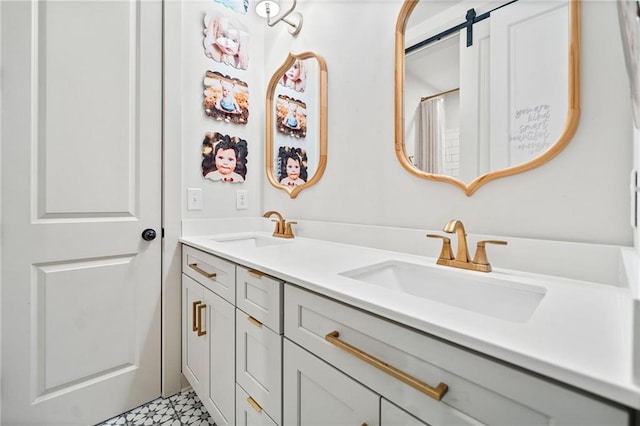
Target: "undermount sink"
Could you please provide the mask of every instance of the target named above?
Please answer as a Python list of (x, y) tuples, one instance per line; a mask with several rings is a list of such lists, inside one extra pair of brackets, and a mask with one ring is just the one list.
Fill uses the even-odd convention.
[(290, 243), (292, 240), (259, 235), (237, 235), (235, 236), (214, 238), (213, 240), (217, 242), (223, 243), (226, 245), (231, 245), (249, 248), (257, 248), (281, 245)]
[(543, 287), (495, 277), (490, 274), (466, 271), (443, 267), (413, 264), (397, 261), (388, 261), (340, 273), (340, 275), (371, 284), (482, 314), (510, 321), (523, 323), (528, 321), (545, 295), (547, 289)]

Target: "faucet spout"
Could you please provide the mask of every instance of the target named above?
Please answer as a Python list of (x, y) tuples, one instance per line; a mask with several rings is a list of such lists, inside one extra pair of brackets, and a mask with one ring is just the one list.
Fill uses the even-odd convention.
[(263, 216), (264, 218), (268, 218), (274, 215), (276, 215), (277, 216), (279, 221), (284, 221), (284, 219), (282, 215), (279, 212), (275, 211), (267, 211)]
[(456, 233), (458, 242), (457, 247), (455, 259), (456, 261), (465, 262), (470, 262), (470, 257), (467, 244), (466, 236), (466, 232), (463, 223), (459, 220), (450, 220), (445, 226), (443, 230), (448, 233)]

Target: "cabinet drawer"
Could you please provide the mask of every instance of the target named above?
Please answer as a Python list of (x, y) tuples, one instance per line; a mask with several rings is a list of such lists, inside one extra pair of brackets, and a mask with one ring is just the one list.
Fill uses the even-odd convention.
[[(571, 390), (444, 342), (370, 314), (290, 285), (285, 285), (285, 336), (346, 373), (408, 412), (429, 424), (503, 424), (516, 425), (573, 424), (601, 426), (628, 425), (628, 410)], [(448, 389), (440, 401), (409, 385), (385, 371), (361, 360), (354, 352), (327, 341), (326, 335), (338, 331), (337, 339), (373, 357), (432, 388), (441, 383), (448, 385)]]
[(239, 426), (278, 426), (278, 423), (274, 422), (261, 408), (240, 386), (236, 385), (236, 424)]
[(240, 266), (237, 266), (237, 279), (236, 288), (237, 292), (236, 301), (236, 306), (279, 334), (282, 334), (282, 317), (281, 313), (282, 299), (282, 282), (260, 272)]
[(281, 394), (282, 350), (281, 335), (277, 334), (240, 310), (236, 308), (236, 381), (269, 415), (279, 423), (281, 418), (282, 402)]
[(369, 389), (307, 351), (284, 338), (284, 394), (283, 398), (285, 403), (283, 425), (288, 426), (318, 426), (358, 425), (379, 426), (379, 417), (380, 397)]
[(182, 269), (184, 273), (229, 302), (235, 305), (235, 265), (230, 262), (185, 245), (182, 245)]

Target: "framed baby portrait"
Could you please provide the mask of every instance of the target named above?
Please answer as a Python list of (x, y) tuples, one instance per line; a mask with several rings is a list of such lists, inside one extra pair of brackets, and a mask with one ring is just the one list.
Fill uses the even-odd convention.
[(203, 104), (206, 115), (214, 119), (237, 124), (248, 124), (249, 108), (248, 100), (249, 98), (248, 85), (244, 82), (238, 79), (225, 76), (218, 72), (207, 71), (204, 80), (204, 99)]
[(323, 58), (311, 51), (298, 54), (289, 53), (283, 64), (275, 71), (267, 87), (265, 139), (266, 143), (266, 171), (269, 182), (275, 187), (285, 191), (294, 199), (301, 191), (317, 183), (324, 173), (327, 159), (327, 67)]
[(247, 172), (248, 154), (248, 149), (247, 142), (239, 137), (226, 135), (216, 132), (207, 132), (204, 137), (202, 144), (202, 160), (201, 164), (203, 177), (215, 182), (234, 183), (241, 183), (245, 181)]
[(277, 158), (274, 164), (275, 168), (274, 172), (280, 185), (294, 188), (298, 186), (303, 185), (308, 181), (308, 159), (306, 151), (303, 148), (290, 146), (292, 147), (279, 147)]
[(206, 14), (204, 18), (204, 37), (203, 44), (205, 55), (215, 61), (238, 69), (247, 70), (249, 58), (248, 52), (249, 42), (249, 34), (245, 26), (231, 16), (221, 13), (212, 11)]
[(307, 128), (307, 108), (306, 103), (289, 97), (284, 95), (279, 95), (276, 102), (276, 121), (275, 126), (280, 133), (297, 138), (303, 138), (306, 136)]
[(279, 84), (285, 87), (289, 87), (298, 92), (304, 92), (306, 87), (307, 75), (307, 71), (305, 61), (300, 59), (296, 59), (293, 64), (282, 76), (279, 82)]

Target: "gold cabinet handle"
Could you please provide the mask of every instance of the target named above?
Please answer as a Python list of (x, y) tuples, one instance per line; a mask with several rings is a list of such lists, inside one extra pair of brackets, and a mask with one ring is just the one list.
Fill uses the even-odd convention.
[(397, 379), (436, 400), (440, 401), (448, 389), (448, 385), (441, 382), (435, 388), (404, 372), (345, 342), (339, 339), (339, 331), (333, 331), (325, 336), (325, 340), (356, 357), (360, 359)]
[(197, 308), (198, 325), (197, 326), (197, 335), (200, 336), (206, 335), (206, 330), (202, 330), (202, 311), (206, 308), (206, 304), (200, 304)]
[(247, 398), (247, 402), (258, 412), (260, 412), (262, 411), (262, 407), (250, 396)]
[(194, 301), (192, 304), (192, 329), (193, 333), (198, 331), (197, 319), (197, 312), (196, 312), (198, 304), (202, 303), (199, 299), (198, 301)]
[(249, 322), (250, 322), (256, 326), (258, 327), (262, 327), (263, 325), (264, 324), (255, 318), (251, 316), (248, 316), (247, 318)]
[(204, 270), (199, 267), (197, 263), (195, 263), (187, 265), (194, 270), (207, 278), (216, 278), (217, 273), (211, 273)]
[(265, 275), (264, 273), (253, 269), (249, 269), (248, 272), (251, 276), (258, 278), (260, 278)]

